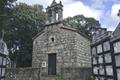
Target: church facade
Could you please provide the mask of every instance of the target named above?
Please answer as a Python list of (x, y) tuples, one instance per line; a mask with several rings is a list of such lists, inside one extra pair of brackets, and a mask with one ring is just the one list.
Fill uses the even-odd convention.
[(47, 21), (46, 22), (45, 29), (41, 32), (36, 35), (33, 39), (33, 50), (32, 63), (32, 67), (35, 68), (41, 68), (42, 73), (40, 74), (53, 75), (61, 75), (62, 69), (63, 68), (87, 68), (91, 67), (90, 47), (90, 38), (84, 34), (80, 32), (77, 31), (77, 30), (64, 25), (62, 22), (63, 20), (63, 6), (61, 2), (57, 3), (55, 2), (57, 1), (53, 0), (52, 4), (46, 8)]

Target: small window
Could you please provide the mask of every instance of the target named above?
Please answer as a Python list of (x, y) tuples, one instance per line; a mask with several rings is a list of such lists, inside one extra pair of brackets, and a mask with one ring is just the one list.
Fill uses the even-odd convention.
[(49, 37), (49, 42), (51, 43), (56, 42), (56, 37), (53, 35)]
[(54, 42), (54, 38), (52, 36), (51, 41)]

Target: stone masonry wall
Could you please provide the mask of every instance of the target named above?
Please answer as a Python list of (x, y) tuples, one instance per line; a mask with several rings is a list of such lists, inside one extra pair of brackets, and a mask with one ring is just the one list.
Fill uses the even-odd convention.
[(15, 68), (13, 69), (6, 69), (6, 71), (5, 80), (39, 80), (39, 69), (37, 68)]
[(84, 67), (91, 67), (91, 57), (90, 44), (90, 40), (84, 37), (77, 33), (76, 32), (75, 43), (76, 43), (75, 46), (75, 50), (77, 54), (77, 63), (78, 63), (77, 67), (81, 67), (79, 66)]
[[(61, 23), (59, 24), (51, 25), (46, 27), (42, 34), (38, 36), (38, 37), (34, 39), (33, 46), (33, 50), (32, 63), (32, 67), (36, 68), (37, 66), (37, 68), (41, 67), (42, 63), (42, 62), (46, 62), (46, 68), (45, 66), (42, 70), (42, 73), (49, 74), (47, 73), (48, 71), (48, 54), (56, 53), (56, 61), (57, 59), (56, 64), (57, 73), (59, 76), (61, 72), (61, 68), (70, 67), (82, 67), (82, 62), (85, 68), (86, 67), (91, 67), (89, 66), (90, 64), (90, 52), (89, 54), (90, 50), (90, 41), (79, 34), (72, 29), (68, 28), (69, 27), (65, 28), (60, 28), (62, 27), (66, 27)], [(52, 41), (52, 38), (54, 38), (54, 41)], [(83, 45), (80, 44), (83, 43)], [(84, 56), (82, 55), (83, 53), (84, 55)]]
[[(39, 68), (13, 68), (15, 69), (8, 68), (10, 69), (6, 69), (6, 73), (5, 80), (41, 80), (39, 79), (43, 80), (42, 77), (47, 77), (50, 79), (49, 80), (53, 80), (54, 79), (49, 78), (52, 76), (42, 76), (42, 74), (40, 79), (40, 72), (39, 74), (40, 70)], [(67, 67), (69, 68), (64, 68), (60, 69), (62, 70), (61, 73), (61, 77), (60, 75), (61, 80), (88, 80), (88, 79), (91, 75), (91, 69), (89, 68), (79, 68)], [(48, 80), (49, 79), (47, 79), (44, 80)]]
[[(35, 67), (41, 67), (42, 61), (45, 61), (47, 65), (42, 71), (47, 74), (48, 68), (48, 54), (55, 53), (56, 53), (57, 57), (56, 56), (57, 62), (56, 62), (57, 64), (57, 73), (59, 74), (61, 71), (60, 70), (62, 66), (66, 67), (71, 66), (73, 62), (75, 62), (76, 57), (74, 49), (75, 45), (75, 32), (70, 31), (68, 30), (64, 30), (60, 29), (60, 27), (64, 26), (60, 24), (58, 25), (51, 26), (46, 28), (43, 34), (42, 34), (34, 40), (33, 49), (33, 57), (32, 66)], [(51, 41), (51, 38), (54, 38), (54, 42)]]
[(68, 67), (70, 68), (63, 68), (62, 71), (62, 80), (90, 80), (87, 78), (90, 78), (92, 74), (91, 72), (91, 68), (81, 68), (83, 67), (79, 68), (74, 68), (70, 67), (72, 68)]

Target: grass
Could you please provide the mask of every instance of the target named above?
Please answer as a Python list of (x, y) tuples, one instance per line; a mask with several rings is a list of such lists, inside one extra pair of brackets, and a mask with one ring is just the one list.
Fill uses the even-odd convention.
[(41, 77), (41, 80), (61, 80), (60, 76), (43, 76), (45, 77)]

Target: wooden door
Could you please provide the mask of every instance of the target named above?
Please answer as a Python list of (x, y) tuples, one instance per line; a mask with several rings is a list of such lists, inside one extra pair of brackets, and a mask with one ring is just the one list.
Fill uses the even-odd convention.
[(48, 54), (48, 75), (56, 75), (56, 54)]

